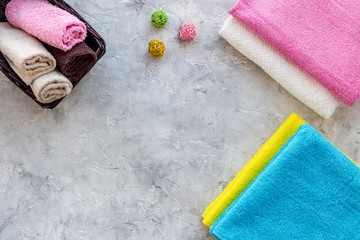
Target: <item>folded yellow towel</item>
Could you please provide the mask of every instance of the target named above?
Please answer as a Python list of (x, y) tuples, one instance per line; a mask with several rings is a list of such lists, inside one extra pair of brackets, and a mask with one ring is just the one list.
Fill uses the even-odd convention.
[(266, 166), (284, 145), (297, 131), (300, 126), (306, 123), (303, 119), (300, 118), (297, 114), (293, 113), (288, 118), (273, 135), (260, 149), (256, 154), (245, 166), (230, 183), (225, 189), (205, 211), (203, 214), (203, 222), (205, 226), (210, 227), (216, 220), (248, 186)]

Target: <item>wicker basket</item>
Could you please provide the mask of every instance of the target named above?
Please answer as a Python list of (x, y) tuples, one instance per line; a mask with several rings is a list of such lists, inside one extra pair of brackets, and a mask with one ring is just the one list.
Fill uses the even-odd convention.
[[(90, 48), (95, 51), (97, 56), (98, 60), (104, 55), (106, 50), (106, 46), (105, 42), (99, 34), (71, 7), (68, 4), (61, 0), (47, 0), (51, 3), (67, 11), (77, 17), (86, 24), (88, 33), (88, 35), (85, 41)], [(7, 62), (0, 51), (0, 70), (16, 85), (25, 93), (30, 97), (37, 103), (42, 107), (48, 109), (52, 109), (56, 107), (62, 100), (62, 99), (53, 102), (48, 104), (41, 103), (37, 100), (30, 87), (25, 84), (17, 75), (12, 69)], [(7, 20), (4, 13), (6, 5), (11, 0), (0, 0), (0, 21), (3, 22)], [(73, 82), (74, 88), (80, 81), (88, 72), (86, 72), (81, 78)]]

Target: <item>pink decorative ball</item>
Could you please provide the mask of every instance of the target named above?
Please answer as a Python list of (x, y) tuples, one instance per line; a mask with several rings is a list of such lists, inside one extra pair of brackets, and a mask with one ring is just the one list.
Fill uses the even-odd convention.
[(192, 24), (186, 24), (182, 26), (180, 30), (180, 38), (183, 40), (193, 40), (196, 36), (196, 27)]

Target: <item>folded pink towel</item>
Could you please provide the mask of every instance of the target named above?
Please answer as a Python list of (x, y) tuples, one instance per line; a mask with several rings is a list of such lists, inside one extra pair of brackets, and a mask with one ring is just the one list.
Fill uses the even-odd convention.
[(299, 0), (239, 0), (236, 4), (229, 12), (237, 19), (249, 28), (283, 55), (314, 78), (348, 106), (351, 106), (360, 98), (360, 5), (358, 0), (313, 0), (309, 1)]
[(40, 40), (52, 46), (60, 49), (67, 52), (69, 50), (78, 43), (84, 41), (87, 33), (85, 24), (77, 18), (69, 13), (51, 4), (45, 0), (13, 0), (6, 6), (6, 16), (8, 21), (13, 25), (36, 37)]

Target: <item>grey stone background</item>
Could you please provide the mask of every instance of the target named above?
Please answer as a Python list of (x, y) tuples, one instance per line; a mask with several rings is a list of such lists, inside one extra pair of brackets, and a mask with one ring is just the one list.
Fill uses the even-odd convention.
[[(352, 158), (359, 162), (360, 114), (360, 102), (352, 108), (340, 107), (333, 118), (325, 121), (284, 90), (258, 67), (232, 48), (217, 33), (235, 0), (90, 0), (84, 1), (68, 0), (70, 4), (83, 15), (106, 40), (108, 45), (107, 54), (91, 72), (55, 110), (42, 110), (0, 73), (0, 119), (1, 123), (0, 142), (0, 240), (110, 240), (117, 239), (142, 240), (213, 239), (201, 222), (201, 213), (286, 118), (291, 112), (296, 112)], [(198, 37), (193, 42), (181, 42), (178, 37), (178, 30), (183, 23), (194, 23), (198, 28)], [(147, 52), (148, 41), (155, 38), (161, 39), (167, 45), (166, 55), (160, 59), (154, 59)], [(154, 29), (149, 20), (152, 12), (159, 9), (164, 10), (169, 15), (169, 23), (164, 29)]]

